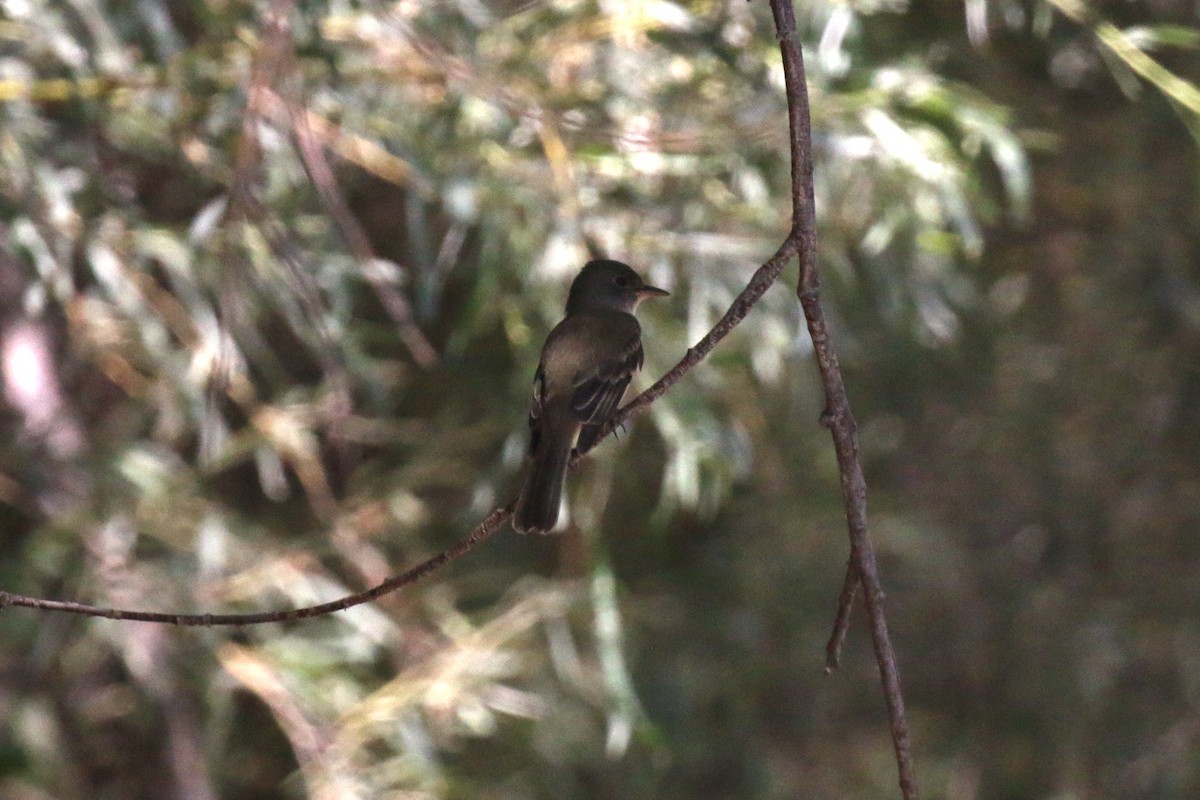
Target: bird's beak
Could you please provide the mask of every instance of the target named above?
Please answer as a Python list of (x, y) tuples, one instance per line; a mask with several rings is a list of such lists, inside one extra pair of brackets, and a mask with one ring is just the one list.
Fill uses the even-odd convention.
[(639, 300), (648, 297), (658, 297), (667, 296), (671, 293), (667, 291), (657, 287), (649, 285), (644, 285), (635, 291), (639, 299)]

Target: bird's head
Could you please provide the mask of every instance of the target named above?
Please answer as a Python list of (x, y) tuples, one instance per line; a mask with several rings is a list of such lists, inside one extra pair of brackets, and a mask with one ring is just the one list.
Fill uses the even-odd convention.
[(573, 282), (569, 292), (566, 310), (568, 314), (581, 310), (598, 308), (611, 309), (632, 313), (643, 299), (654, 296), (667, 296), (669, 292), (648, 284), (629, 265), (613, 260), (595, 260), (586, 264)]

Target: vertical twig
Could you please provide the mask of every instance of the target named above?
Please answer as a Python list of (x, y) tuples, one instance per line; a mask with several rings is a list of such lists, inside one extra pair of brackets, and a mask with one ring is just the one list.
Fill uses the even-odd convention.
[[(902, 793), (907, 800), (916, 799), (918, 791), (898, 669), (882, 606), (884, 597), (867, 523), (866, 486), (859, 457), (856, 427), (819, 298), (810, 116), (803, 58), (797, 39), (794, 13), (791, 0), (770, 0), (780, 45), (789, 109), (793, 202), (792, 237), (799, 243), (800, 275), (797, 293), (804, 311), (826, 395), (825, 420), (830, 428), (838, 461), (851, 545), (851, 562), (861, 582), (886, 701)], [(853, 596), (844, 590), (843, 597)]]
[(839, 596), (838, 608), (832, 632), (826, 647), (826, 673), (831, 673), (837, 670), (840, 664), (840, 654), (848, 631), (851, 612), (860, 582), (860, 578), (854, 559), (850, 559), (847, 564), (847, 568), (842, 589)]

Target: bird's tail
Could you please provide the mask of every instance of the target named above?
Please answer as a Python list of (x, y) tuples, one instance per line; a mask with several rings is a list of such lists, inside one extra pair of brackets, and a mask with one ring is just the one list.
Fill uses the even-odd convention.
[(532, 458), (532, 466), (516, 505), (513, 516), (513, 528), (521, 533), (548, 533), (555, 527), (560, 509), (562, 492), (573, 446), (574, 430), (571, 436), (553, 435), (550, 429), (555, 426), (547, 426), (537, 451)]

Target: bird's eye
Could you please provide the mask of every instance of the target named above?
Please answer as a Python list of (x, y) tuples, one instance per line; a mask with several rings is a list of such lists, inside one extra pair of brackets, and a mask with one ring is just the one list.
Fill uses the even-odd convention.
[(618, 287), (623, 288), (627, 288), (630, 283), (628, 278), (624, 276), (617, 276), (615, 279), (615, 283)]

